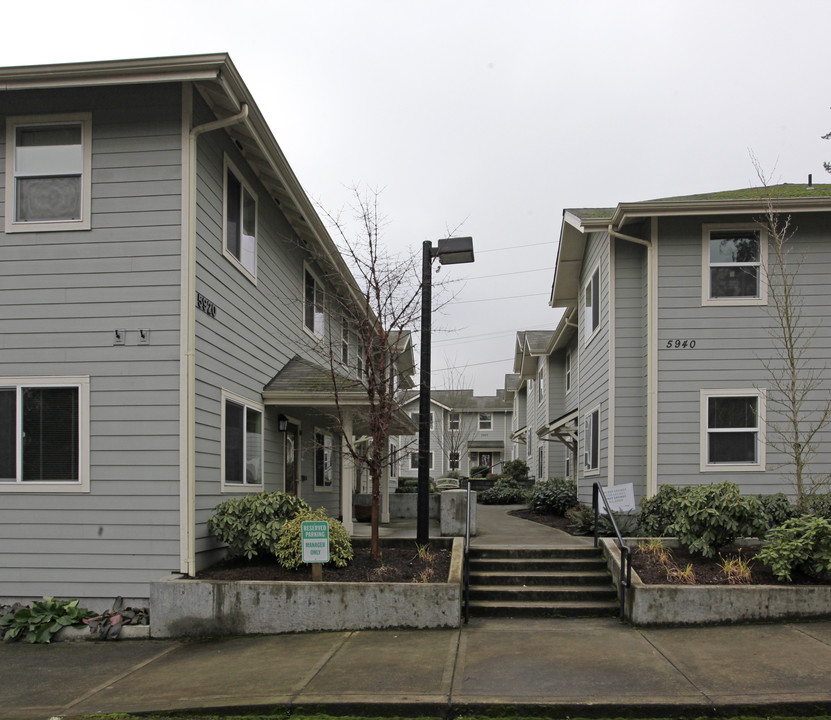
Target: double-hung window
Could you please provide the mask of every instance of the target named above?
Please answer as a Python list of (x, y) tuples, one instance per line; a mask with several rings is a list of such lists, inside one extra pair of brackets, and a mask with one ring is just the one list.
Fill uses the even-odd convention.
[(765, 409), (765, 393), (760, 389), (730, 391), (710, 390), (701, 390), (702, 434), (701, 470), (764, 470), (765, 456), (763, 437)]
[(91, 153), (91, 113), (30, 117), (7, 117), (6, 148), (6, 164), (5, 227), (7, 232), (90, 229)]
[(572, 355), (571, 351), (567, 351), (565, 355), (565, 391), (566, 393), (570, 392), (571, 388), (572, 360)]
[(257, 249), (257, 197), (231, 162), (226, 156), (225, 161), (224, 235), (224, 254), (248, 276), (252, 281), (256, 281)]
[(89, 406), (89, 377), (67, 378), (0, 378), (0, 491), (76, 491), (85, 492), (89, 490), (89, 433), (88, 428)]
[(537, 479), (544, 479), (546, 475), (544, 471), (545, 468), (544, 463), (544, 449), (542, 445), (538, 446)]
[[(410, 470), (418, 470), (418, 462), (419, 454), (416, 450), (415, 452), (409, 452), (410, 464)], [(430, 451), (429, 456), (429, 469), (432, 470), (434, 462), (434, 455), (433, 451)]]
[(448, 429), (451, 431), (458, 431), (460, 428), (460, 413), (456, 412), (450, 412), (448, 418)]
[(589, 281), (585, 287), (585, 338), (587, 343), (592, 338), (600, 323), (600, 269), (598, 266), (594, 271)]
[(721, 226), (705, 225), (703, 231), (703, 305), (758, 305), (766, 303), (766, 287), (762, 272), (766, 261), (767, 249), (767, 235), (761, 229), (744, 226)]
[(261, 490), (263, 482), (263, 407), (223, 390), (222, 399), (222, 478), (223, 490), (237, 492), (245, 490)]
[(539, 404), (542, 404), (544, 400), (544, 385), (545, 371), (544, 367), (540, 367), (538, 371), (537, 387), (538, 401)]
[(492, 430), (493, 424), (492, 413), (479, 413), (478, 420), (478, 430)]
[[(412, 421), (418, 426), (420, 422), (420, 411), (412, 411), (409, 413)], [(434, 429), (434, 413), (431, 411), (429, 414), (429, 429), (432, 430)]]
[(344, 317), (342, 320), (341, 331), (341, 362), (344, 366), (348, 366), (349, 356), (349, 323), (348, 319)]
[(584, 422), (584, 435), (583, 439), (584, 457), (584, 470), (587, 474), (597, 472), (599, 468), (599, 408), (595, 408), (586, 415)]
[(315, 429), (315, 490), (319, 491), (331, 489), (333, 485), (333, 440), (332, 435)]
[(317, 278), (309, 269), (305, 267), (304, 272), (304, 327), (318, 340), (323, 340), (325, 332), (325, 303), (323, 289)]
[(460, 463), (460, 452), (449, 452), (449, 466), (450, 470), (458, 470)]

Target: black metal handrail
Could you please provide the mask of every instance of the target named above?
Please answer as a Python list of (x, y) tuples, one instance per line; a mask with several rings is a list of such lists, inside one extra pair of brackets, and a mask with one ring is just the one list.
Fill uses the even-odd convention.
[(466, 526), (465, 531), (465, 541), (463, 559), (463, 584), (464, 606), (464, 623), (467, 624), (469, 619), (470, 571), (470, 529), (471, 507), (471, 486), (469, 478), (467, 484)]
[(598, 498), (602, 499), (605, 508), (613, 527), (620, 550), (621, 559), (620, 568), (620, 620), (625, 620), (625, 603), (626, 591), (631, 585), (631, 548), (624, 542), (617, 523), (601, 486), (596, 481), (593, 485), (592, 498), (592, 506), (594, 514), (594, 546), (597, 547), (599, 538), (598, 528), (600, 509)]

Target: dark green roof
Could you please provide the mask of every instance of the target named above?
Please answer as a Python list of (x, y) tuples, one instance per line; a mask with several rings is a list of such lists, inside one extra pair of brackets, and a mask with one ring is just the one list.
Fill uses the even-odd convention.
[(831, 184), (814, 184), (810, 186), (803, 184), (785, 183), (766, 187), (752, 187), (742, 189), (654, 199), (649, 202), (682, 202), (687, 201), (694, 202), (698, 201), (739, 200), (804, 198), (819, 197), (831, 197)]
[[(294, 392), (325, 393), (332, 394), (334, 389), (333, 380), (333, 375), (330, 369), (313, 363), (296, 355), (274, 376), (264, 388), (264, 392)], [(335, 373), (338, 390), (342, 392), (366, 392), (359, 382)]]
[(608, 218), (611, 218), (616, 208), (569, 208), (564, 211), (570, 213), (582, 220), (596, 220)]

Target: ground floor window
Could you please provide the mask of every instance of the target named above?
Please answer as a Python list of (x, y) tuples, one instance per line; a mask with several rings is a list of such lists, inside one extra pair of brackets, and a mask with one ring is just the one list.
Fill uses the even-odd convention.
[(0, 377), (0, 490), (55, 488), (56, 484), (65, 490), (89, 490), (88, 461), (89, 378), (16, 379)]
[(599, 467), (599, 408), (595, 408), (585, 417), (584, 424), (584, 436), (583, 440), (584, 454), (584, 472), (589, 473), (598, 471)]
[(540, 446), (538, 449), (538, 460), (537, 477), (541, 479), (545, 479), (544, 456), (544, 447)]
[(316, 430), (314, 435), (315, 439), (315, 490), (323, 490), (330, 489), (333, 484), (333, 439), (331, 435), (322, 431)]
[(460, 456), (459, 452), (449, 452), (449, 466), (451, 470), (458, 470), (460, 463)]
[[(410, 470), (418, 470), (418, 458), (419, 454), (416, 450), (415, 452), (409, 452), (410, 464)], [(430, 459), (429, 464), (429, 469), (433, 471), (433, 467), (434, 463), (433, 460), (434, 454), (431, 450), (429, 454)]]
[(728, 391), (718, 390), (701, 390), (702, 439), (702, 470), (748, 469), (757, 470), (764, 469), (764, 444), (762, 440), (765, 409), (765, 391), (755, 390)]
[(223, 390), (222, 405), (222, 470), (223, 490), (238, 491), (243, 488), (252, 489), (262, 489), (263, 433), (263, 407)]

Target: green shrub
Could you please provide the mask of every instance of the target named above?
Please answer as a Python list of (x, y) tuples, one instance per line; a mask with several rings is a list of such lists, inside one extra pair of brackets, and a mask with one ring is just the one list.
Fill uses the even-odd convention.
[(474, 478), (484, 478), (489, 471), (490, 468), (488, 466), (484, 466), (478, 465), (479, 466), (474, 466), (470, 469), (470, 473), (469, 477)]
[(521, 504), (526, 502), (527, 494), (525, 490), (520, 486), (518, 482), (509, 478), (503, 478), (496, 481), (492, 487), (483, 492), (478, 495), (478, 500), (484, 504)]
[(301, 523), (305, 521), (328, 521), (329, 527), (330, 562), (337, 567), (345, 567), (354, 556), (350, 537), (342, 524), (337, 520), (328, 516), (324, 507), (316, 510), (304, 509), (284, 524), (275, 551), (275, 555), (282, 568), (293, 569), (299, 566), (302, 562)]
[(55, 633), (64, 627), (79, 627), (84, 625), (83, 620), (95, 616), (94, 612), (79, 606), (79, 600), (66, 601), (56, 600), (51, 597), (43, 597), (42, 601), (33, 602), (31, 608), (18, 605), (12, 606), (11, 610), (0, 618), (0, 628), (5, 628), (4, 641), (10, 641), (22, 639), (30, 643), (49, 643)]
[(675, 514), (674, 522), (667, 528), (667, 533), (677, 536), (682, 545), (692, 553), (707, 557), (714, 557), (721, 548), (731, 543), (738, 537), (755, 535), (759, 530), (760, 519), (763, 515), (760, 500), (751, 496), (742, 496), (737, 485), (729, 482), (689, 487), (671, 502), (671, 508)]
[(520, 459), (516, 459), (505, 462), (503, 466), (503, 474), (520, 483), (527, 481), (528, 477), (528, 467), (526, 462)]
[(831, 493), (809, 495), (806, 500), (807, 511), (811, 514), (816, 515), (831, 520)]
[[(594, 512), (592, 506), (580, 503), (573, 507), (565, 513), (573, 533), (577, 535), (594, 535)], [(634, 520), (632, 516), (616, 513), (615, 518), (621, 533), (625, 537), (632, 534), (634, 527)], [(604, 537), (614, 537), (615, 533), (612, 523), (608, 516), (601, 513), (598, 518), (598, 535)]]
[(819, 516), (807, 514), (787, 520), (780, 526), (771, 530), (766, 538), (762, 549), (756, 557), (761, 561), (769, 564), (779, 581), (791, 581), (792, 573), (796, 570), (816, 579), (821, 578), (824, 573), (831, 571), (831, 521)]
[(531, 509), (541, 513), (561, 516), (565, 516), (566, 512), (578, 504), (576, 482), (560, 478), (553, 478), (535, 483), (531, 490), (531, 497), (529, 503)]
[(242, 555), (249, 559), (260, 554), (274, 554), (284, 522), (295, 516), (301, 510), (310, 510), (309, 504), (295, 496), (284, 492), (272, 492), (251, 494), (227, 500), (218, 505), (208, 523), (209, 530), (219, 541), (227, 544), (233, 554)]
[(783, 492), (770, 495), (762, 495), (754, 496), (758, 499), (761, 506), (761, 515), (759, 525), (760, 534), (764, 534), (770, 530), (781, 525), (788, 520), (799, 515), (797, 508), (792, 504), (787, 496)]
[(645, 498), (641, 500), (637, 517), (638, 532), (645, 537), (667, 537), (667, 529), (675, 519), (675, 512), (673, 508), (673, 503), (684, 490), (670, 485), (662, 485), (657, 494), (650, 498)]
[[(410, 493), (418, 493), (418, 478), (400, 478), (398, 485), (394, 492), (403, 494)], [(429, 480), (429, 492), (432, 493), (436, 492), (435, 482), (432, 477)]]

